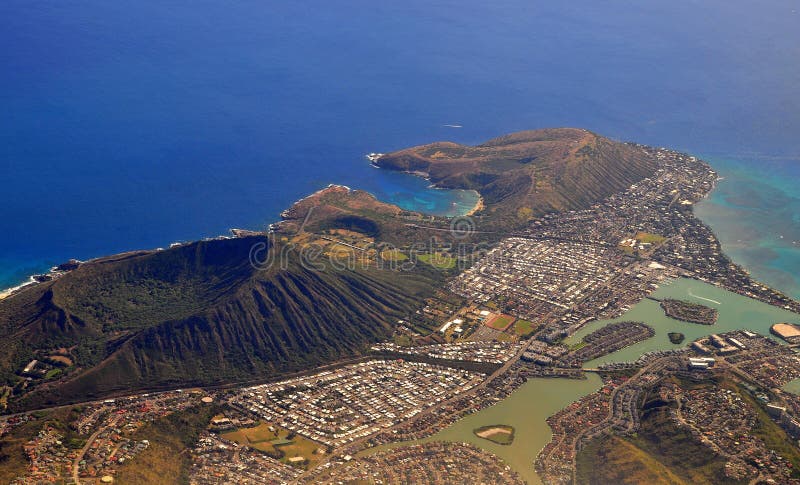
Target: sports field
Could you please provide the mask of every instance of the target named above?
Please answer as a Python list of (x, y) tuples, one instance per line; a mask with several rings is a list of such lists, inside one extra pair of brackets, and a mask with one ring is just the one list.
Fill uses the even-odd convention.
[(511, 316), (503, 314), (494, 315), (485, 321), (485, 325), (496, 330), (504, 331), (511, 326), (514, 322), (515, 318)]
[(643, 232), (638, 232), (634, 238), (640, 242), (644, 243), (657, 244), (664, 242), (666, 238), (660, 235), (651, 233)]
[(455, 267), (457, 259), (445, 253), (435, 253), (433, 254), (421, 254), (417, 256), (418, 260), (428, 264), (438, 269), (451, 269)]
[(514, 334), (522, 337), (526, 337), (532, 333), (537, 326), (528, 320), (518, 319), (514, 324), (513, 330)]

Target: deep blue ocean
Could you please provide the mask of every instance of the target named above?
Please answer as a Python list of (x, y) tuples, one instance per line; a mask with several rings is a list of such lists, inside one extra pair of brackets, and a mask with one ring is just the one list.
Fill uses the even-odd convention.
[(464, 195), (429, 189), (425, 180), (370, 168), (363, 155), (442, 139), (473, 144), (514, 130), (558, 126), (584, 127), (614, 138), (677, 148), (710, 158), (727, 179), (702, 209), (734, 257), (766, 281), (800, 297), (798, 247), (785, 242), (800, 239), (797, 217), (800, 197), (800, 9), (796, 1), (734, 2), (718, 0), (690, 1), (577, 0), (570, 2), (520, 1), (333, 1), (77, 0), (71, 1), (3, 0), (0, 9), (0, 287), (12, 285), (71, 257), (83, 259), (129, 249), (161, 247), (173, 242), (223, 234), (231, 227), (262, 228), (295, 200), (332, 182), (368, 190), (385, 200), (421, 210), (445, 213)]

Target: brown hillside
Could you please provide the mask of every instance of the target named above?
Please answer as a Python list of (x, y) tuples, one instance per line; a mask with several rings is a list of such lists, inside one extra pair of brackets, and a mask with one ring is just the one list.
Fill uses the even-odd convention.
[(375, 162), (378, 166), (390, 169), (427, 174), (434, 183), (441, 187), (478, 190), (485, 199), (488, 214), (502, 216), (496, 222), (511, 223), (515, 217), (523, 219), (546, 212), (584, 208), (651, 175), (657, 168), (657, 161), (635, 146), (613, 141), (582, 129), (562, 128), (518, 132), (491, 140), (476, 146), (466, 146), (448, 142), (439, 142), (398, 151), (383, 156)]

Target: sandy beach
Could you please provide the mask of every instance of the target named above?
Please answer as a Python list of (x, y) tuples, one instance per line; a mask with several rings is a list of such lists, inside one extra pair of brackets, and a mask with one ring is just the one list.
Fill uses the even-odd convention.
[(0, 291), (0, 301), (10, 296), (20, 290), (28, 286), (32, 285), (37, 282), (31, 278), (30, 280), (20, 285)]
[(479, 195), (478, 200), (473, 208), (465, 214), (465, 216), (469, 216), (473, 215), (478, 212), (483, 210), (485, 208), (484, 203), (482, 196)]

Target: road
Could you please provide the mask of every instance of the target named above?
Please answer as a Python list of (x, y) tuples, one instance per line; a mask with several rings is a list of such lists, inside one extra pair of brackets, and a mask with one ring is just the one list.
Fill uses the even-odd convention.
[(72, 474), (73, 481), (75, 485), (80, 485), (79, 476), (79, 464), (99, 434), (105, 430), (116, 425), (119, 420), (118, 416), (111, 420), (107, 426), (101, 426), (88, 438), (84, 446), (77, 455), (73, 463)]

